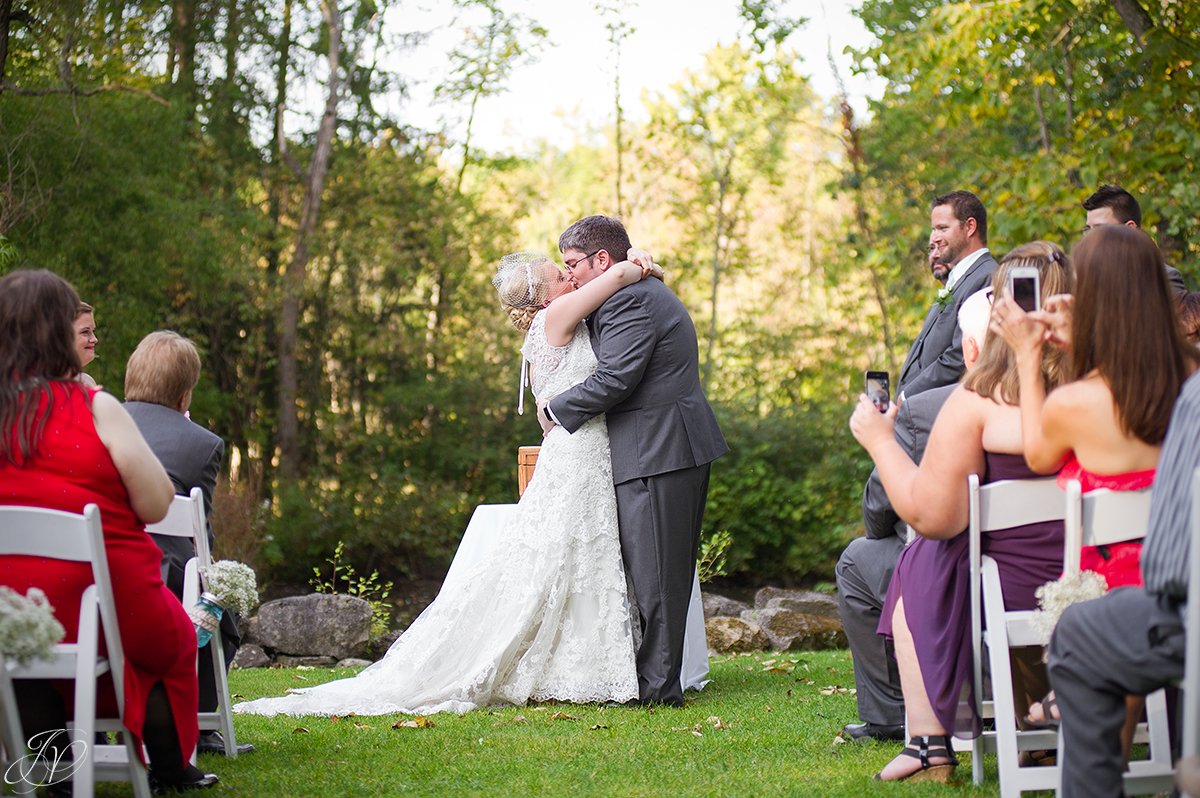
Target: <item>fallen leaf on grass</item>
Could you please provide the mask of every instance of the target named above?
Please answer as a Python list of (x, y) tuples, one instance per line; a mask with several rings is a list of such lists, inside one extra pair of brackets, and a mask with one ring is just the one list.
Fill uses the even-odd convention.
[(766, 706), (765, 704), (765, 711), (770, 712), (774, 711), (771, 705), (767, 704)]
[(298, 674), (293, 674), (292, 677), (295, 680), (307, 681), (307, 678), (305, 676)]
[(590, 730), (601, 730), (610, 728), (606, 725), (602, 724), (595, 724), (590, 727)]
[(834, 685), (828, 686), (820, 689), (820, 694), (824, 696), (831, 696), (837, 694), (847, 694), (851, 691), (845, 687)]
[(232, 699), (244, 700), (245, 696), (242, 695), (237, 693), (232, 693), (231, 696)]
[(398, 720), (390, 727), (394, 729), (409, 728), (420, 728), (418, 729), (432, 728), (435, 726), (434, 722), (427, 717), (423, 716), (417, 716), (411, 719)]
[(517, 715), (511, 719), (511, 723), (527, 723), (527, 718), (523, 715)]
[(369, 729), (370, 727), (368, 724), (356, 721), (353, 725), (358, 729)]
[(313, 666), (299, 665), (295, 669), (306, 671), (315, 669)]
[(703, 735), (700, 731), (693, 729), (691, 733), (695, 736), (698, 737), (702, 737)]
[(705, 722), (710, 725), (711, 725), (714, 730), (724, 730), (730, 728), (729, 724), (723, 722), (721, 718), (717, 716), (709, 716)]
[(308, 728), (302, 727), (297, 727), (293, 729), (293, 734), (310, 733)]
[(551, 716), (551, 720), (575, 720), (579, 719), (578, 716), (570, 715), (561, 711), (555, 711)]
[(833, 745), (843, 744), (848, 742), (847, 741), (840, 732), (834, 736)]

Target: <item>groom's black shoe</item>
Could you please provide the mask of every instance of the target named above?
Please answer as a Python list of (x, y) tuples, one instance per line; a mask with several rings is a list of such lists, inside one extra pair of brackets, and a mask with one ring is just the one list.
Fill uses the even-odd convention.
[(887, 741), (904, 741), (904, 725), (879, 725), (868, 723), (852, 723), (844, 726), (841, 733), (845, 739), (856, 742), (872, 740)]

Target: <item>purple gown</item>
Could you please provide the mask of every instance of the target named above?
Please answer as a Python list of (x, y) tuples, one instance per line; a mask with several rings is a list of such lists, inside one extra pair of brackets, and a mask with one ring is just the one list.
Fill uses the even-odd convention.
[[(904, 596), (907, 620), (921, 667), (924, 684), (936, 716), (944, 728), (957, 736), (974, 738), (980, 733), (980, 720), (975, 710), (970, 633), (969, 564), (969, 535), (964, 532), (946, 541), (919, 537), (902, 551), (892, 576), (877, 633), (892, 638), (892, 617), (898, 597)], [(1054, 520), (984, 533), (981, 550), (998, 563), (1005, 606), (1007, 610), (1027, 610), (1036, 608), (1035, 590), (1044, 583), (1056, 579), (1062, 574), (1063, 522)], [(983, 484), (1004, 480), (1036, 478), (1026, 465), (1023, 455), (985, 452), (986, 471)]]

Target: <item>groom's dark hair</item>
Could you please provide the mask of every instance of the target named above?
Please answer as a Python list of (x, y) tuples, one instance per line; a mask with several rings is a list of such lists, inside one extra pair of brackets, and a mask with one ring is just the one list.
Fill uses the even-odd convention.
[(624, 261), (631, 246), (630, 240), (622, 223), (616, 218), (600, 215), (592, 215), (576, 221), (561, 234), (558, 243), (560, 252), (564, 252), (568, 249), (576, 249), (588, 253), (604, 249), (615, 263)]

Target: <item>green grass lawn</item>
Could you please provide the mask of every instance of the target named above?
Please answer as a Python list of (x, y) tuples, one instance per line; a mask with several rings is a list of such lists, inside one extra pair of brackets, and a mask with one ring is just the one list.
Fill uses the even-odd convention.
[[(406, 716), (323, 718), (234, 716), (239, 741), (256, 744), (258, 751), (233, 761), (216, 756), (203, 756), (200, 766), (220, 774), (222, 791), (248, 796), (361, 796), (384, 795), (736, 796), (997, 795), (994, 763), (989, 763), (989, 781), (982, 789), (971, 786), (969, 757), (960, 765), (957, 785), (882, 784), (870, 778), (899, 750), (899, 745), (836, 743), (838, 729), (856, 716), (851, 661), (847, 651), (722, 657), (712, 660), (713, 683), (679, 709), (608, 708), (557, 704), (480, 710), (462, 716), (434, 715), (428, 728), (392, 727)], [(229, 679), (237, 700), (257, 698), (350, 675), (351, 670), (235, 670)]]

